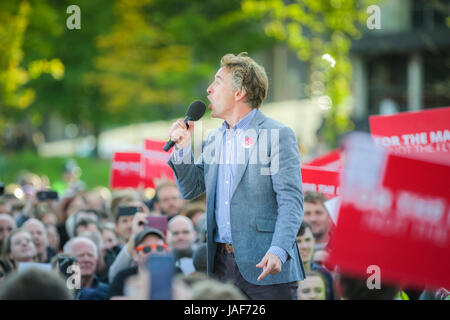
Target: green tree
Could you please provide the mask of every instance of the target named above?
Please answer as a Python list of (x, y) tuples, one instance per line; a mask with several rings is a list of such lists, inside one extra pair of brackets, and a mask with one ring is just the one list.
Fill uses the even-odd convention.
[[(255, 51), (268, 46), (276, 41), (266, 36), (259, 22), (250, 18), (241, 10), (241, 0), (220, 1), (148, 0), (141, 1), (133, 0), (80, 0), (76, 3), (81, 9), (81, 30), (70, 30), (66, 27), (67, 7), (73, 3), (68, 0), (31, 0), (23, 2), (28, 4), (29, 12), (26, 16), (28, 27), (22, 31), (21, 49), (24, 54), (21, 64), (32, 66), (29, 73), (37, 74), (38, 67), (44, 68), (49, 64), (32, 62), (43, 58), (51, 61), (57, 56), (64, 65), (64, 78), (55, 82), (56, 72), (38, 78), (32, 77), (22, 88), (34, 90), (34, 99), (30, 99), (26, 110), (15, 108), (14, 121), (9, 117), (10, 121), (17, 124), (20, 120), (44, 131), (49, 127), (49, 119), (52, 114), (60, 116), (64, 121), (74, 123), (78, 126), (82, 135), (93, 134), (97, 136), (104, 128), (135, 122), (169, 118), (183, 113), (190, 100), (206, 97), (205, 89), (219, 63), (219, 58), (227, 52)], [(1, 5), (10, 9), (18, 6), (12, 1), (5, 1)], [(8, 54), (2, 45), (1, 54)]]
[(98, 46), (101, 52), (96, 61), (96, 71), (90, 75), (90, 80), (99, 84), (102, 94), (106, 97), (105, 106), (111, 113), (121, 114), (128, 109), (136, 121), (140, 119), (145, 120), (162, 119), (181, 115), (189, 100), (205, 96), (205, 85), (211, 78), (218, 65), (219, 59), (224, 53), (257, 50), (275, 41), (268, 40), (258, 22), (247, 17), (241, 10), (241, 1), (235, 0), (224, 1), (214, 0), (210, 1), (158, 0), (132, 1), (118, 0), (115, 5), (116, 22), (110, 34), (98, 38)]
[(41, 56), (37, 56), (32, 59), (27, 59), (26, 52), (24, 49), (24, 40), (33, 10), (29, 1), (22, 1), (18, 3), (4, 2), (0, 5), (0, 108), (2, 112), (0, 114), (0, 131), (1, 133), (8, 121), (14, 121), (21, 117), (25, 110), (35, 101), (36, 93), (34, 89), (29, 85), (33, 79), (37, 79), (43, 74), (49, 74), (53, 80), (61, 80), (64, 74), (64, 66), (60, 59), (54, 57), (46, 59)]
[(131, 0), (100, 0), (96, 1), (84, 0), (76, 1), (81, 10), (81, 30), (70, 30), (66, 29), (67, 7), (73, 3), (68, 0), (30, 0), (30, 7), (33, 13), (29, 16), (29, 26), (23, 36), (24, 64), (42, 57), (58, 57), (65, 66), (64, 78), (56, 83), (52, 77), (44, 75), (38, 79), (31, 79), (27, 86), (36, 92), (34, 101), (27, 107), (26, 115), (21, 109), (16, 116), (30, 121), (34, 127), (45, 129), (48, 125), (49, 114), (59, 115), (64, 121), (75, 123), (80, 129), (80, 133), (98, 135), (104, 128), (135, 122), (168, 118), (182, 114), (189, 101), (206, 96), (205, 89), (219, 63), (219, 59), (224, 53), (257, 50), (274, 42), (266, 36), (259, 23), (243, 15), (240, 0), (221, 1), (147, 0), (143, 1)]
[(95, 1), (81, 0), (76, 2), (81, 11), (81, 29), (68, 30), (66, 22), (70, 15), (65, 11), (74, 1), (66, 0), (41, 0), (34, 2), (35, 7), (40, 9), (32, 18), (30, 23), (33, 27), (26, 33), (25, 46), (31, 55), (52, 55), (57, 56), (62, 60), (66, 67), (64, 79), (56, 83), (48, 77), (44, 77), (32, 83), (36, 90), (38, 97), (30, 108), (30, 116), (35, 119), (34, 124), (41, 128), (47, 127), (48, 115), (57, 115), (67, 122), (73, 123), (78, 126), (80, 135), (93, 134), (97, 137), (103, 127), (112, 121), (104, 107), (103, 97), (100, 93), (98, 85), (88, 81), (88, 75), (94, 68), (94, 63), (99, 51), (96, 46), (96, 38), (102, 35), (108, 33), (113, 23), (113, 2), (109, 0), (99, 0)]

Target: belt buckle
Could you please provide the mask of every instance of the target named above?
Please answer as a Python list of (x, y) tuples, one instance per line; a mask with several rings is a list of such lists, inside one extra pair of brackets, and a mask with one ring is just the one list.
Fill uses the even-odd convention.
[(224, 244), (226, 251), (232, 254), (234, 253), (234, 249), (232, 245), (228, 244)]

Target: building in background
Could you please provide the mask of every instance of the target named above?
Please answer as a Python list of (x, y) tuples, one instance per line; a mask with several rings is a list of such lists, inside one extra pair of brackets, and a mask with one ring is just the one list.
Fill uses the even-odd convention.
[(353, 42), (351, 53), (353, 69), (354, 118), (357, 129), (368, 131), (368, 116), (375, 114), (390, 114), (396, 112), (409, 111), (446, 106), (450, 105), (450, 29), (446, 24), (446, 19), (450, 12), (450, 0), (396, 0), (394, 1), (384, 1), (379, 4), (381, 16), (381, 29), (366, 30), (362, 38)]

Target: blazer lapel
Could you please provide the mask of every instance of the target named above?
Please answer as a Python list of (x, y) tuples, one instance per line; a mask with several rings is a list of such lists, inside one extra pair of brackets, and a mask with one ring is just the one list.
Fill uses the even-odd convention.
[[(256, 132), (256, 137), (253, 142), (253, 143), (248, 149), (244, 148), (245, 153), (244, 164), (237, 164), (236, 168), (235, 177), (233, 178), (233, 182), (231, 194), (231, 198), (232, 198), (248, 166), (249, 159), (251, 158), (253, 153), (256, 152), (260, 130), (260, 126), (264, 121), (264, 115), (258, 110), (257, 110), (254, 117), (251, 122), (248, 129), (249, 132)], [(241, 140), (237, 143), (244, 143), (247, 136), (246, 133)], [(254, 139), (250, 135), (249, 138)], [(238, 146), (238, 149), (242, 146)]]

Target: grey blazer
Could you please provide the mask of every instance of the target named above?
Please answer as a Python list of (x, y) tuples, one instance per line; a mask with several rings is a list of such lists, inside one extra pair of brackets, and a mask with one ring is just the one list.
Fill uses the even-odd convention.
[[(242, 275), (248, 282), (259, 285), (268, 285), (304, 280), (305, 274), (295, 239), (303, 218), (303, 199), (299, 152), (296, 138), (292, 129), (266, 116), (258, 109), (245, 135), (252, 137), (253, 144), (250, 144), (239, 153), (243, 161), (238, 163), (232, 189), (230, 213), (231, 234), (236, 262)], [(214, 261), (217, 245), (214, 241), (214, 233), (217, 227), (215, 217), (215, 197), (219, 157), (222, 144), (223, 127), (211, 131), (204, 143), (200, 158), (194, 164), (193, 155), (187, 162), (176, 161), (173, 154), (168, 162), (174, 172), (178, 188), (185, 199), (193, 199), (206, 191), (207, 219), (207, 271), (209, 275), (214, 274)], [(256, 267), (272, 245), (283, 248), (288, 254), (287, 262), (283, 263), (281, 272), (274, 275), (268, 275), (261, 281), (256, 281), (262, 270)], [(259, 155), (265, 153), (265, 158)]]

